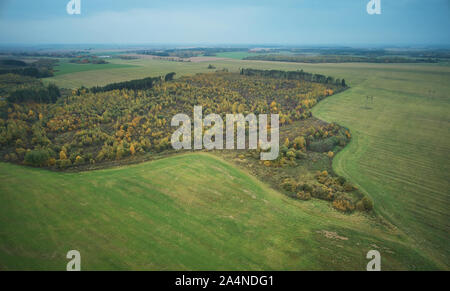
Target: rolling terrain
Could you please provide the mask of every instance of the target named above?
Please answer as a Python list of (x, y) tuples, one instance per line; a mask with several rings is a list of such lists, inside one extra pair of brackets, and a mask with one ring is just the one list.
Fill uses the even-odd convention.
[[(336, 172), (354, 181), (375, 200), (375, 209), (391, 222), (403, 230), (416, 241), (417, 247), (441, 263), (442, 267), (448, 269), (450, 265), (449, 228), (450, 179), (449, 170), (450, 135), (449, 131), (450, 117), (449, 91), (450, 87), (450, 70), (448, 66), (398, 66), (388, 66), (383, 70), (376, 67), (369, 70), (355, 68), (348, 73), (351, 80), (356, 80), (349, 75), (357, 73), (362, 80), (352, 83), (352, 89), (320, 102), (313, 110), (316, 116), (327, 121), (335, 121), (350, 128), (353, 134), (353, 142), (334, 159), (334, 166)], [(374, 101), (366, 104), (365, 95), (374, 95)]]
[(382, 269), (429, 269), (437, 267), (411, 248), (409, 239), (400, 233), (363, 214), (346, 215), (332, 209), (328, 202), (317, 200), (302, 202), (291, 199), (271, 189), (261, 182), (222, 160), (207, 154), (186, 154), (131, 166), (78, 173), (60, 173), (0, 163), (0, 220), (2, 224), (0, 235), (0, 270), (35, 269), (65, 270), (65, 254), (72, 249), (80, 250), (82, 270), (114, 269), (120, 270), (364, 270), (367, 263), (365, 255), (369, 249), (378, 249), (382, 254)]

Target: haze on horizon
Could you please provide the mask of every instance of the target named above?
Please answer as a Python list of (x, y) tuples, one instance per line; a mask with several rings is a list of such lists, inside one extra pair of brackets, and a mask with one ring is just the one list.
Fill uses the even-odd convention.
[(69, 0), (43, 0), (37, 1), (15, 0), (0, 0), (0, 45), (17, 44), (86, 44), (90, 43), (121, 44), (251, 44), (308, 45), (398, 45), (450, 45), (450, 0), (381, 0), (382, 15), (369, 15), (365, 9), (369, 0), (350, 0), (346, 1), (326, 0), (281, 0), (277, 1), (259, 0), (229, 0), (225, 2), (208, 0), (153, 0), (149, 1), (141, 0), (118, 1), (108, 0), (81, 0), (81, 15), (68, 15), (65, 8)]

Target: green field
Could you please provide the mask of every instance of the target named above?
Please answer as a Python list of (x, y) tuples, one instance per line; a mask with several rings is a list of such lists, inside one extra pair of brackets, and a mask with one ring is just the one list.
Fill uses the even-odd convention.
[[(418, 248), (448, 269), (450, 265), (449, 224), (450, 218), (448, 212), (450, 200), (450, 157), (450, 101), (448, 93), (450, 89), (450, 66), (414, 65), (358, 66), (354, 65), (351, 69), (345, 68), (340, 75), (347, 77), (352, 81), (350, 90), (327, 99), (319, 104), (313, 111), (317, 117), (330, 121), (336, 121), (352, 130), (354, 140), (334, 161), (334, 167), (337, 172), (349, 178), (356, 183), (375, 200), (376, 210), (415, 240)], [(374, 95), (374, 102), (366, 109), (365, 95)], [(430, 94), (430, 89), (436, 92)]]
[(393, 230), (388, 231), (374, 220), (361, 214), (345, 215), (333, 210), (327, 202), (318, 200), (303, 202), (293, 200), (269, 188), (264, 184), (224, 161), (208, 154), (187, 154), (127, 167), (79, 173), (58, 173), (0, 163), (0, 220), (2, 224), (0, 235), (0, 269), (41, 269), (64, 270), (67, 263), (64, 255), (71, 249), (80, 250), (82, 269), (87, 270), (109, 269), (120, 270), (295, 270), (303, 269), (364, 270), (367, 263), (365, 256), (368, 250), (376, 248), (383, 254), (382, 269), (426, 269), (435, 267), (432, 263), (410, 248), (408, 238)]
[(111, 63), (103, 64), (85, 64), (71, 63), (64, 59), (60, 59), (59, 63), (54, 67), (55, 71), (55, 76), (61, 76), (61, 75), (77, 73), (90, 71), (97, 70), (108, 70), (128, 68), (134, 67), (132, 65), (124, 64)]

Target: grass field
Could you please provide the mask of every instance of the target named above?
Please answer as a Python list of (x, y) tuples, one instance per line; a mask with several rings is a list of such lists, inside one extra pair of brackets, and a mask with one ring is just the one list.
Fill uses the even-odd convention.
[[(417, 248), (440, 263), (442, 267), (448, 269), (450, 265), (450, 219), (448, 211), (450, 203), (450, 131), (450, 101), (449, 97), (450, 85), (450, 66), (414, 65), (384, 65), (380, 66), (354, 65), (346, 68), (343, 66), (341, 75), (346, 77), (352, 81), (350, 90), (322, 101), (313, 111), (316, 116), (327, 121), (335, 121), (351, 129), (354, 137), (353, 142), (334, 159), (334, 167), (337, 172), (349, 178), (356, 183), (375, 200), (376, 210), (415, 240)], [(365, 95), (374, 95), (374, 102), (366, 107)], [(429, 90), (435, 91), (430, 95)]]
[(125, 68), (129, 68), (133, 67), (132, 65), (124, 64), (109, 63), (105, 64), (83, 64), (71, 63), (64, 59), (60, 59), (60, 60), (57, 66), (55, 66), (55, 76), (58, 76), (68, 74), (83, 72), (97, 70), (109, 70)]
[(317, 200), (302, 202), (290, 199), (222, 160), (208, 154), (187, 154), (132, 166), (80, 173), (58, 173), (0, 163), (0, 219), (2, 226), (0, 233), (0, 269), (41, 269), (64, 270), (67, 262), (65, 255), (69, 249), (80, 250), (82, 270), (114, 269), (153, 270), (236, 270), (346, 269), (364, 270), (367, 263), (365, 256), (368, 250), (376, 248), (382, 252), (382, 269), (426, 269), (435, 267), (432, 263), (410, 248), (408, 238), (394, 230), (388, 230), (376, 221), (361, 214), (347, 215), (335, 212), (327, 202)]

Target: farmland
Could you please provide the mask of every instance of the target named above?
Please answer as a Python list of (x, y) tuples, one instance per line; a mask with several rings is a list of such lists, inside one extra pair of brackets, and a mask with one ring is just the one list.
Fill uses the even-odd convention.
[(62, 75), (69, 74), (84, 72), (95, 70), (109, 70), (125, 68), (129, 68), (133, 67), (132, 65), (122, 64), (114, 64), (110, 63), (104, 64), (83, 64), (71, 63), (64, 59), (60, 59), (59, 63), (55, 67), (55, 75), (58, 76)]
[[(448, 130), (450, 123), (450, 107), (448, 94), (450, 87), (450, 68), (446, 66), (414, 65), (372, 66), (368, 69), (355, 65), (351, 71), (345, 67), (349, 80), (354, 80), (352, 89), (322, 102), (313, 110), (316, 116), (328, 121), (335, 121), (352, 129), (354, 141), (334, 159), (334, 170), (355, 182), (374, 199), (377, 211), (416, 240), (417, 247), (440, 262), (442, 266), (448, 268), (450, 255), (449, 243), (448, 207), (450, 200), (450, 181), (449, 168), (450, 134)], [(366, 104), (366, 95), (374, 95), (373, 103)]]

